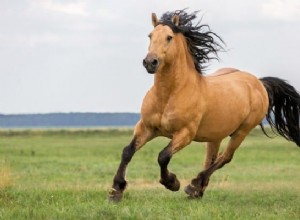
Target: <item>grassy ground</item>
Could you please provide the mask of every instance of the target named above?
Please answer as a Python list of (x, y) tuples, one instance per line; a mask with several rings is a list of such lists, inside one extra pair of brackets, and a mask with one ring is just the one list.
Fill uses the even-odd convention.
[[(149, 143), (135, 155), (128, 168), (127, 177), (129, 185), (122, 202), (115, 204), (107, 202), (107, 193), (111, 185), (113, 176), (120, 161), (120, 156), (122, 149), (131, 139), (131, 130), (70, 130), (14, 131), (0, 130), (0, 219), (300, 219), (300, 149), (293, 144), (280, 138), (269, 139), (261, 135), (261, 131), (254, 131), (246, 140), (236, 154), (231, 163), (215, 173), (203, 198), (199, 200), (188, 200), (182, 189), (176, 193), (168, 191), (158, 183), (159, 175), (159, 167), (157, 163), (157, 156), (161, 149), (168, 143), (167, 139), (159, 138)], [(169, 167), (177, 176), (181, 182), (182, 188), (199, 172), (204, 158), (204, 143), (194, 143), (173, 157)]]

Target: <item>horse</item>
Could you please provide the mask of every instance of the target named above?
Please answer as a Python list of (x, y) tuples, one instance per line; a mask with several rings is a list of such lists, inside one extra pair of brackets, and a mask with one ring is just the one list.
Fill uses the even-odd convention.
[[(204, 66), (212, 59), (218, 59), (218, 52), (223, 50), (225, 44), (221, 37), (212, 31), (208, 25), (193, 22), (197, 17), (197, 11), (189, 14), (185, 9), (164, 13), (159, 20), (154, 12), (152, 15), (152, 22), (154, 29), (149, 35), (150, 43), (147, 56), (143, 61), (144, 66), (149, 74), (154, 74), (154, 84), (144, 97), (141, 109), (141, 117), (135, 127), (132, 140), (123, 150), (120, 164), (114, 177), (112, 186), (108, 198), (112, 201), (120, 201), (127, 184), (125, 177), (127, 166), (136, 152), (149, 141), (156, 137), (161, 136), (169, 138), (171, 142), (158, 154), (158, 163), (160, 167), (160, 183), (172, 191), (179, 191), (180, 183), (175, 174), (168, 170), (168, 165), (173, 155), (187, 146), (193, 141), (198, 142), (206, 142), (206, 156), (202, 171), (186, 186), (184, 190), (190, 198), (201, 198), (209, 182), (211, 175), (233, 159), (234, 153), (252, 129), (259, 125), (265, 133), (262, 122), (265, 117), (273, 130), (288, 140), (293, 142), (300, 147), (300, 128), (299, 124), (300, 102), (300, 94), (296, 89), (284, 80), (276, 77), (266, 77), (259, 79), (250, 73), (234, 68), (223, 68), (210, 75), (203, 75)], [(227, 137), (231, 137), (223, 152), (219, 152), (221, 141)]]

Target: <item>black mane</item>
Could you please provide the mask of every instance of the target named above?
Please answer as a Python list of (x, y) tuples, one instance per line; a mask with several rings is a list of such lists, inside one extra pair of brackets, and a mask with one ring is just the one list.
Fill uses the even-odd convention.
[[(218, 52), (225, 49), (220, 45), (225, 43), (217, 34), (211, 31), (208, 25), (204, 24), (205, 25), (200, 25), (200, 21), (193, 25), (192, 21), (196, 18), (198, 11), (192, 12), (194, 13), (188, 14), (185, 10), (179, 10), (172, 12), (167, 12), (162, 15), (159, 21), (159, 25), (160, 24), (166, 25), (170, 27), (174, 33), (181, 33), (185, 36), (189, 50), (194, 60), (195, 67), (198, 73), (202, 74), (202, 70), (207, 66), (203, 65), (207, 63), (212, 59), (218, 59)], [(179, 16), (179, 25), (177, 26), (172, 22), (172, 18), (176, 15)]]

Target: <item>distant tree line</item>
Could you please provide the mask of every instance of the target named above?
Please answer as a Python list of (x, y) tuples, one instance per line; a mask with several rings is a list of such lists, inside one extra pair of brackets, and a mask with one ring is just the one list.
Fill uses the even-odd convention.
[(140, 114), (136, 113), (51, 113), (47, 114), (12, 114), (10, 115), (0, 114), (0, 127), (4, 128), (23, 127), (70, 127), (93, 126), (132, 126), (136, 124), (140, 117)]

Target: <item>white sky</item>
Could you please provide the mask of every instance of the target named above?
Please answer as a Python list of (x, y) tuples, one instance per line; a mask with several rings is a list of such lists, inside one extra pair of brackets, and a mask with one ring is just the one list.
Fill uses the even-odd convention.
[(225, 66), (238, 68), (249, 71), (259, 77), (266, 76), (276, 76), (287, 80), (300, 91), (300, 0), (228, 0), (224, 1), (214, 0), (205, 1), (173, 0), (153, 0), (149, 1), (135, 0), (106, 0), (81, 0), (75, 1), (67, 0), (26, 0), (20, 1), (0, 0), (0, 113), (88, 112), (139, 112), (143, 97), (153, 82), (153, 75), (148, 75), (141, 63), (147, 52), (148, 35), (152, 29), (151, 20), (151, 13), (156, 12), (158, 16), (167, 11), (189, 7), (189, 11), (201, 10), (200, 16), (204, 14), (203, 23), (209, 24), (212, 30), (221, 36), (226, 41), (228, 52), (219, 54), (222, 62), (214, 62), (209, 66), (208, 73)]

